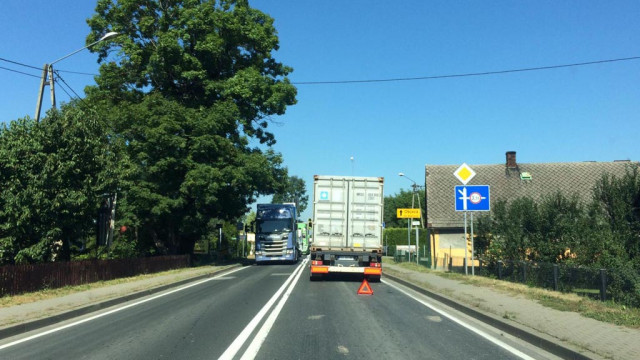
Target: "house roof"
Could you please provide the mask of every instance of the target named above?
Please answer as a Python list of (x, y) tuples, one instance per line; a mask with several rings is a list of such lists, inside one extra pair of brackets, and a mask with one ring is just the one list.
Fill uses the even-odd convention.
[[(638, 162), (622, 161), (609, 162), (538, 163), (527, 163), (517, 164), (513, 167), (507, 167), (506, 164), (480, 165), (468, 164), (477, 173), (467, 185), (489, 185), (491, 204), (500, 199), (508, 200), (526, 196), (539, 200), (546, 196), (560, 192), (568, 196), (576, 194), (586, 203), (591, 199), (593, 188), (598, 180), (606, 173), (619, 177), (625, 174), (628, 167)], [(453, 174), (460, 165), (427, 165), (425, 167), (426, 203), (427, 223), (434, 228), (462, 228), (464, 223), (463, 212), (455, 212), (455, 186), (462, 185)], [(531, 180), (521, 180), (521, 174), (525, 172), (531, 174)]]

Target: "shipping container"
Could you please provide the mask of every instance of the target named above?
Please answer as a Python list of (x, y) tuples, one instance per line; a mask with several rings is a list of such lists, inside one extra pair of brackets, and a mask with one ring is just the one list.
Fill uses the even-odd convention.
[(310, 252), (311, 279), (315, 280), (332, 273), (351, 273), (362, 274), (370, 280), (379, 281), (381, 275), (383, 203), (383, 177), (322, 176), (316, 175), (314, 179), (313, 225), (313, 241)]

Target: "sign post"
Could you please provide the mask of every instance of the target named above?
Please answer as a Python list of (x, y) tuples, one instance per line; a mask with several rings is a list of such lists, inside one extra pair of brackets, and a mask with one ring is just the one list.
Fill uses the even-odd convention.
[[(464, 229), (465, 249), (467, 249), (467, 212), (470, 211), (490, 211), (490, 190), (488, 185), (484, 185), (466, 186), (471, 179), (476, 175), (475, 171), (469, 167), (465, 162), (459, 168), (454, 171), (454, 175), (464, 186), (456, 186), (454, 194), (455, 198), (455, 211), (464, 211)], [(475, 275), (474, 243), (473, 220), (473, 212), (471, 214), (471, 257), (472, 275)], [(468, 274), (468, 267), (466, 263), (469, 251), (465, 250), (465, 275)]]
[[(474, 170), (465, 163), (464, 163), (454, 171), (454, 176), (465, 186), (476, 174)], [(466, 188), (463, 188), (463, 192), (461, 194), (464, 199), (463, 201), (464, 221), (464, 230), (465, 252), (464, 264), (465, 270), (465, 275), (469, 275), (468, 274), (467, 260), (468, 256), (466, 248), (467, 240), (467, 203), (466, 199), (467, 197)], [(457, 201), (456, 199), (456, 212), (458, 210)], [(457, 191), (456, 193), (456, 197), (457, 199)]]
[(411, 249), (410, 245), (411, 241), (410, 242), (411, 230), (411, 219), (416, 218), (420, 218), (420, 209), (408, 208), (397, 208), (397, 218), (406, 218), (408, 222), (408, 246), (409, 258), (409, 262), (411, 262)]
[[(472, 275), (475, 275), (475, 264), (473, 230), (473, 211), (490, 211), (490, 189), (489, 185), (471, 185), (467, 186), (455, 186), (455, 211), (464, 211), (465, 227), (465, 246), (466, 248), (467, 234), (467, 212), (472, 210), (471, 217), (471, 255)], [(469, 274), (467, 269), (465, 266), (465, 274)], [(465, 250), (465, 260), (467, 257), (467, 253)]]

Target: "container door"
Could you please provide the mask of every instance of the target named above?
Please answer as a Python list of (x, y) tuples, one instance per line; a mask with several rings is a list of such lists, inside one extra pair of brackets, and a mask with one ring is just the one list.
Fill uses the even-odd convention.
[(325, 248), (331, 248), (336, 249), (346, 247), (347, 225), (347, 207), (348, 191), (347, 182), (343, 179), (335, 179), (327, 178), (316, 180), (314, 192), (314, 246)]
[(352, 248), (367, 250), (381, 247), (382, 232), (383, 200), (383, 185), (380, 181), (355, 179), (350, 183), (349, 210), (349, 236)]

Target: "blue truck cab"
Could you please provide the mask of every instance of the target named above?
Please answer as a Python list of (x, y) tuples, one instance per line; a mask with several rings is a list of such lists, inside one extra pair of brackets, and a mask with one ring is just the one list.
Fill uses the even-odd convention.
[(255, 254), (256, 264), (261, 264), (272, 261), (289, 261), (294, 263), (298, 261), (299, 253), (297, 234), (297, 222), (295, 205), (291, 204), (257, 204), (256, 223), (256, 250)]

